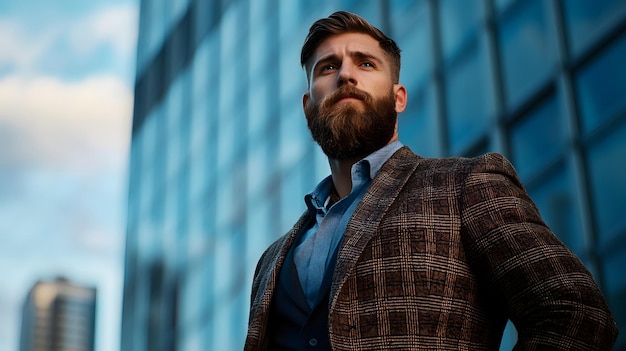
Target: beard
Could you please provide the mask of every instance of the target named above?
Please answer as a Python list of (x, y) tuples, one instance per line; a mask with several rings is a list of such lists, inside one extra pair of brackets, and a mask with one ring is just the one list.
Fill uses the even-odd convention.
[[(304, 112), (313, 138), (318, 144), (327, 157), (338, 160), (343, 160), (355, 158), (362, 158), (388, 144), (394, 134), (397, 120), (397, 113), (395, 109), (395, 95), (392, 88), (387, 95), (374, 100), (370, 94), (352, 86), (346, 85), (318, 103), (311, 102), (305, 107)], [(361, 100), (362, 106), (356, 106), (350, 103), (335, 104), (345, 96), (353, 97)]]

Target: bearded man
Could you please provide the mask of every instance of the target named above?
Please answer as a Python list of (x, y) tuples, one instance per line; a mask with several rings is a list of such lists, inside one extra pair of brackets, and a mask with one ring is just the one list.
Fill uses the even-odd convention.
[(407, 89), (399, 83), (400, 51), (395, 42), (361, 17), (342, 11), (314, 23), (302, 47), (301, 61), (308, 79), (308, 90), (302, 98), (310, 133), (328, 157), (331, 174), (304, 198), (308, 209), (291, 230), (270, 246), (260, 258), (253, 281), (249, 327), (244, 350), (498, 350), (506, 322), (511, 319), (519, 333), (517, 348), (525, 350), (545, 349), (610, 350), (617, 336), (617, 326), (595, 281), (576, 256), (557, 239), (543, 221), (509, 162), (497, 153), (474, 158), (426, 159), (414, 154), (398, 140), (397, 114), (406, 109)]

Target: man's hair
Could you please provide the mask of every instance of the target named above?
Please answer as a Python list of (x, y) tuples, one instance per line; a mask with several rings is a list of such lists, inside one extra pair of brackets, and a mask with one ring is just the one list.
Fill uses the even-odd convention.
[(355, 14), (344, 11), (338, 11), (325, 18), (320, 19), (313, 23), (305, 40), (301, 52), (301, 64), (307, 75), (307, 81), (309, 78), (309, 60), (319, 45), (325, 40), (331, 36), (346, 33), (361, 33), (366, 34), (377, 40), (379, 44), (390, 60), (392, 79), (395, 83), (399, 83), (400, 65), (400, 49), (394, 41), (377, 28), (373, 26), (363, 18)]

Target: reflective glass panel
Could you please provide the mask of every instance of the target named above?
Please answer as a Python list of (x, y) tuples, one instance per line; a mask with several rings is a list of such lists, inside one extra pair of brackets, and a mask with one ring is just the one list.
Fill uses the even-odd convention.
[(312, 187), (305, 187), (303, 180), (305, 179), (307, 169), (304, 166), (301, 162), (299, 167), (292, 168), (289, 172), (284, 172), (282, 175), (280, 199), (281, 207), (281, 231), (287, 230), (292, 227), (302, 214), (306, 207), (304, 200), (304, 195), (314, 188)]
[(278, 161), (282, 167), (289, 167), (302, 158), (309, 145), (313, 142), (309, 132), (304, 114), (302, 111), (301, 94), (303, 90), (299, 90), (283, 99), (283, 105), (281, 109), (281, 115), (282, 119), (279, 126), (279, 157)]
[(626, 267), (626, 258), (625, 249), (622, 247), (619, 251), (612, 255), (604, 258), (603, 271), (604, 283), (604, 293), (608, 303), (620, 330), (614, 349), (615, 350), (622, 350), (626, 349), (626, 335), (623, 331), (626, 326), (626, 274), (624, 274), (624, 267)]
[(622, 37), (597, 58), (582, 70), (576, 77), (576, 84), (583, 132), (590, 132), (620, 112), (626, 110), (626, 65), (626, 35), (622, 35)]
[(492, 103), (492, 95), (491, 80), (488, 72), (485, 52), (482, 47), (475, 46), (463, 55), (448, 72), (446, 86), (446, 104), (448, 116), (448, 123), (450, 146), (451, 153), (455, 155), (460, 154), (481, 136), (485, 132), (489, 122), (489, 114)]
[(511, 134), (511, 142), (512, 160), (521, 178), (525, 181), (543, 169), (558, 157), (566, 143), (567, 134), (565, 117), (559, 107), (560, 106), (552, 96), (550, 99), (537, 107), (533, 110), (519, 122), (514, 125)]
[(582, 0), (566, 0), (562, 2), (567, 28), (567, 33), (571, 49), (575, 55), (579, 54), (595, 40), (617, 24), (625, 19), (626, 15), (626, 1), (620, 0), (604, 0), (600, 1)]
[(626, 218), (624, 210), (626, 209), (626, 123), (622, 123), (620, 127), (612, 132), (609, 136), (590, 148), (588, 155), (589, 170), (594, 213), (598, 230), (598, 236), (601, 244), (607, 244), (621, 232), (626, 231)]
[(233, 320), (237, 317), (233, 315), (234, 307), (234, 302), (232, 299), (223, 297), (215, 306), (212, 319), (214, 328), (214, 338), (212, 343), (212, 347), (209, 347), (208, 350), (238, 350), (234, 344), (242, 337), (240, 336), (235, 337), (232, 333), (232, 328)]
[(476, 29), (480, 19), (481, 13), (482, 1), (441, 0), (437, 2), (440, 8), (440, 13), (442, 42), (444, 57), (447, 61), (455, 57), (464, 45), (471, 37), (476, 35)]
[(193, 266), (187, 266), (185, 270), (185, 278), (182, 283), (180, 304), (181, 302), (181, 308), (179, 312), (180, 319), (183, 324), (192, 325), (199, 322), (202, 313), (206, 312), (201, 306), (206, 302), (205, 293), (202, 288), (204, 270), (203, 270), (201, 265), (195, 265)]
[[(431, 23), (427, 3), (422, 1), (403, 1), (395, 0), (391, 2), (391, 13), (394, 20), (390, 23), (392, 31), (390, 35), (395, 40), (402, 51), (402, 62), (400, 78), (400, 82), (408, 86), (422, 86), (433, 66), (431, 35), (430, 27)], [(409, 92), (409, 98), (414, 91), (413, 87)]]
[(568, 164), (554, 172), (539, 184), (528, 188), (529, 194), (537, 206), (545, 222), (555, 234), (562, 241), (575, 253), (580, 256), (584, 254), (584, 239), (582, 231), (582, 225), (575, 180), (572, 167)]
[(436, 116), (434, 116), (432, 90), (428, 90), (413, 93), (409, 93), (409, 101), (406, 109), (403, 113), (399, 115), (399, 140), (408, 146), (416, 153), (426, 157), (434, 157), (439, 156), (438, 137), (436, 125)]
[(514, 0), (495, 0), (495, 5), (497, 9), (497, 10), (502, 11), (504, 10), (513, 3), (516, 1)]
[(344, 9), (351, 12), (356, 13), (364, 18), (373, 25), (380, 29), (384, 31), (385, 30), (381, 25), (381, 6), (378, 1), (374, 2), (369, 2), (358, 0), (339, 0), (339, 8)]
[(498, 40), (501, 53), (505, 93), (508, 107), (515, 107), (537, 89), (540, 84), (544, 82), (554, 68), (555, 48), (556, 47), (547, 14), (548, 2), (540, 0), (530, 0), (521, 2), (509, 11), (499, 21), (499, 27)]
[(517, 343), (518, 337), (517, 331), (512, 322), (509, 320), (506, 325), (505, 330), (504, 330), (500, 347), (500, 351), (512, 350), (516, 343)]
[[(271, 223), (272, 218), (270, 204), (265, 197), (259, 196), (248, 202), (247, 218), (248, 228), (247, 226), (246, 251), (246, 258), (249, 266), (254, 267), (264, 251), (271, 243), (275, 237), (283, 233), (271, 233), (272, 226)], [(248, 269), (246, 282), (251, 282), (253, 278), (253, 271)]]
[(247, 188), (248, 196), (255, 197), (263, 195), (267, 189), (269, 178), (272, 172), (270, 171), (274, 168), (272, 153), (272, 146), (271, 139), (276, 138), (276, 135), (271, 135), (269, 134), (265, 136), (252, 141), (248, 146), (247, 169)]

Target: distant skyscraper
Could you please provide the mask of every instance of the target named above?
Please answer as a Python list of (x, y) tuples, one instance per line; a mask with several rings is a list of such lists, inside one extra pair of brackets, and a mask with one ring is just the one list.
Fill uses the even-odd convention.
[(20, 351), (94, 351), (96, 298), (96, 288), (77, 286), (62, 277), (52, 281), (38, 281), (30, 290), (23, 307), (21, 339)]

